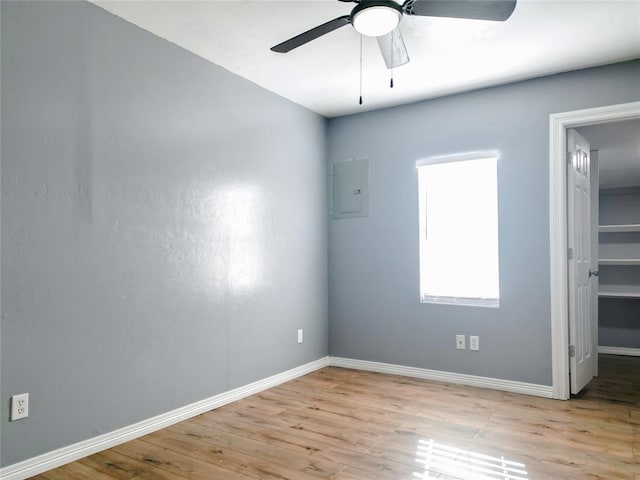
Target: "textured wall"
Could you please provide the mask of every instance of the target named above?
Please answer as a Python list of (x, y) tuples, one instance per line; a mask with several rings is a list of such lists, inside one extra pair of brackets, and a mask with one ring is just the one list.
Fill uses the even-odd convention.
[[(329, 120), (328, 129), (328, 159), (332, 162), (368, 157), (370, 161), (369, 217), (329, 221), (329, 257), (330, 351), (331, 355), (549, 385), (551, 381), (551, 343), (549, 257), (549, 114), (559, 112), (640, 100), (640, 61), (538, 79), (405, 106)], [(500, 309), (426, 304), (419, 304), (418, 267), (418, 210), (416, 160), (431, 156), (495, 149), (502, 153), (498, 163), (500, 270)], [(480, 335), (480, 352), (456, 351), (455, 334)], [(468, 242), (473, 242), (474, 232), (468, 231)]]
[[(2, 80), (2, 466), (139, 421), (317, 359), (327, 354), (327, 264), (325, 134), (324, 119), (109, 14), (93, 5), (77, 2), (2, 2)], [(9, 396), (29, 391), (32, 410), (27, 420), (8, 422)], [(305, 344), (296, 344), (296, 328), (305, 328)]]

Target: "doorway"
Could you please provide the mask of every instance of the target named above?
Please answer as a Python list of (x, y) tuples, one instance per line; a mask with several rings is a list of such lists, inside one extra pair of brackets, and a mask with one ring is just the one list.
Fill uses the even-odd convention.
[(640, 356), (640, 257), (640, 120), (627, 120), (577, 128), (578, 132), (590, 142), (592, 150), (592, 160), (593, 184), (592, 193), (592, 218), (591, 235), (596, 254), (592, 264), (598, 275), (593, 283), (595, 296), (596, 327), (599, 334), (598, 352), (604, 354)]
[(550, 263), (552, 350), (552, 378), (553, 399), (568, 399), (570, 395), (569, 368), (569, 322), (568, 307), (569, 303), (567, 254), (568, 250), (567, 227), (567, 176), (566, 161), (567, 129), (620, 121), (640, 119), (640, 101), (624, 104), (553, 114), (550, 117), (549, 210), (550, 218)]

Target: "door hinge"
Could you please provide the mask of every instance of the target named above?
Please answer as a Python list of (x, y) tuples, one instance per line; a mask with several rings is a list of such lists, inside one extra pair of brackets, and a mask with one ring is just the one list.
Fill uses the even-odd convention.
[(575, 345), (569, 345), (569, 357), (573, 358), (574, 357), (576, 356), (576, 352)]
[(567, 252), (567, 256), (568, 260), (572, 260), (573, 258), (573, 248), (568, 248)]

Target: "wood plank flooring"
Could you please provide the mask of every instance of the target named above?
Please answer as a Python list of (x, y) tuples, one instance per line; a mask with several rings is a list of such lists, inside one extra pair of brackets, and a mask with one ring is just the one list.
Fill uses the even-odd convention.
[(560, 480), (565, 479), (640, 480), (640, 357), (600, 356), (600, 375), (580, 397), (565, 402), (502, 392), (330, 367), (103, 452), (36, 476), (32, 480), (259, 480), (412, 480), (427, 479), (454, 480)]

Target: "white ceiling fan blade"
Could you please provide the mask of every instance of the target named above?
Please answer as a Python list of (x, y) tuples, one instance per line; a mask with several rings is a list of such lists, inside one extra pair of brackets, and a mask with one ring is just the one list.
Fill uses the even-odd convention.
[(410, 62), (406, 47), (398, 26), (393, 30), (385, 35), (377, 37), (378, 44), (386, 65), (388, 69), (396, 68)]

